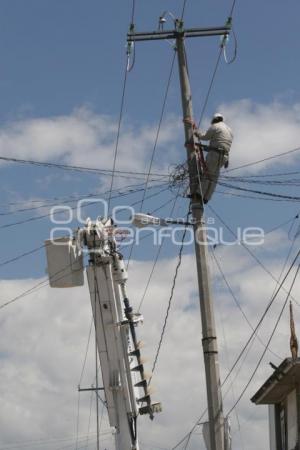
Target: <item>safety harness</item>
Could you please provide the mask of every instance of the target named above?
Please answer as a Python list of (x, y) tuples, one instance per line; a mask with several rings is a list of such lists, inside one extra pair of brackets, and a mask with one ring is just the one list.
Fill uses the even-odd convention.
[[(199, 143), (192, 143), (186, 142), (185, 145), (186, 148), (189, 148), (195, 152), (197, 167), (200, 167), (201, 174), (203, 174), (207, 175), (208, 174), (208, 170), (206, 162), (204, 157), (203, 150), (205, 146), (201, 146), (203, 145)], [(195, 123), (192, 119), (187, 117), (183, 119), (183, 122), (191, 125), (194, 131), (197, 128)]]

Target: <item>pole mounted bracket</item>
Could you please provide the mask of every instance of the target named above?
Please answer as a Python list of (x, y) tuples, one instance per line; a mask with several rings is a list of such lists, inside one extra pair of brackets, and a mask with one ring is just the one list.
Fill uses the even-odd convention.
[(130, 31), (127, 35), (127, 42), (149, 41), (158, 40), (175, 39), (181, 36), (188, 37), (198, 37), (221, 36), (229, 36), (231, 29), (231, 23), (227, 22), (224, 26), (218, 27), (196, 28), (187, 29), (183, 29), (183, 22), (179, 21), (175, 25), (175, 30), (165, 30), (149, 32), (132, 32)]

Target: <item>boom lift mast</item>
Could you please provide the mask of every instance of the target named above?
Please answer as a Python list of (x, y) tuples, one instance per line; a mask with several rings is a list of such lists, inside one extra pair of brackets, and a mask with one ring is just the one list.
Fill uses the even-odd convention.
[[(48, 267), (53, 267), (53, 261), (58, 259), (58, 253), (65, 255), (64, 259), (69, 262), (65, 272), (65, 278), (76, 276), (76, 271), (82, 271), (83, 251), (87, 251), (88, 259), (87, 276), (96, 334), (96, 340), (102, 375), (106, 404), (110, 426), (114, 428), (116, 450), (139, 450), (137, 427), (137, 419), (138, 415), (148, 414), (152, 420), (155, 413), (161, 411), (160, 403), (152, 403), (140, 351), (141, 343), (137, 341), (136, 326), (144, 320), (140, 314), (135, 314), (130, 304), (126, 291), (126, 284), (128, 277), (122, 255), (118, 252), (111, 219), (99, 219), (93, 223), (88, 219), (86, 226), (76, 231), (71, 242), (65, 239), (63, 248), (60, 239), (46, 242)], [(62, 287), (64, 281), (52, 275), (48, 268), (51, 287)], [(79, 268), (75, 268), (74, 260)]]

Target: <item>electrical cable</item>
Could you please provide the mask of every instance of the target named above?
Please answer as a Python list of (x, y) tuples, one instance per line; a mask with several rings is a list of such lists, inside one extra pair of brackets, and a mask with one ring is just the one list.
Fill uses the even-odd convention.
[[(184, 231), (183, 233), (181, 245), (179, 251), (178, 257), (178, 261), (175, 269), (175, 273), (172, 282), (171, 291), (165, 316), (163, 326), (160, 337), (157, 350), (155, 356), (151, 372), (151, 376), (148, 383), (148, 387), (150, 385), (158, 360), (165, 333), (168, 319), (171, 306), (173, 298), (178, 274), (180, 266), (181, 266), (183, 249), (184, 247), (184, 242), (187, 230), (187, 225), (185, 225)], [(189, 212), (188, 211), (187, 218), (187, 222), (188, 220)]]
[[(154, 144), (150, 161), (148, 174), (146, 179), (145, 188), (145, 192), (144, 192), (141, 204), (141, 210), (143, 207), (144, 201), (144, 197), (146, 193), (148, 185), (149, 179), (149, 174), (150, 174), (157, 146), (161, 128), (162, 123), (165, 111), (169, 90), (172, 78), (174, 67), (176, 56), (176, 48), (171, 62), (171, 66), (167, 82), (167, 84), (163, 101), (161, 113), (158, 126)], [(127, 261), (127, 271), (129, 266), (133, 251), (134, 245), (132, 243)], [(181, 15), (181, 20), (183, 20), (187, 3), (187, 0), (184, 0), (183, 3)]]
[(86, 364), (89, 348), (91, 336), (92, 329), (93, 323), (93, 316), (91, 319), (91, 322), (89, 330), (88, 338), (86, 347), (85, 354), (83, 362), (83, 364), (80, 377), (79, 379), (78, 386), (80, 387), (82, 380)]
[(230, 12), (229, 16), (232, 18), (233, 14), (236, 4), (236, 0), (233, 0), (233, 1)]
[[(30, 447), (34, 446), (50, 445), (54, 445), (60, 442), (74, 441), (74, 443), (68, 445), (67, 447), (71, 446), (74, 447), (75, 439), (76, 441), (76, 437), (75, 435), (71, 437), (54, 438), (44, 439), (26, 441), (22, 441), (9, 444), (4, 444), (5, 446), (4, 447), (0, 447), (0, 450), (7, 450), (18, 449), (30, 446)], [(84, 441), (87, 437), (87, 435), (83, 435), (79, 436), (79, 442), (80, 442)], [(104, 433), (108, 433), (108, 431)], [(96, 433), (91, 433), (94, 434)]]
[(231, 64), (235, 61), (237, 57), (238, 43), (237, 39), (236, 34), (233, 27), (232, 26), (231, 30), (234, 37), (234, 51), (233, 56), (229, 59), (227, 58), (226, 45), (224, 45), (224, 57), (226, 64), (230, 65)]
[[(59, 206), (62, 204), (75, 203), (73, 202), (97, 197), (107, 195), (109, 191), (91, 193), (91, 192), (84, 194), (73, 195), (62, 197), (58, 197), (51, 199), (36, 200), (19, 202), (10, 202), (1, 206), (14, 206), (21, 203), (24, 204), (32, 203), (36, 203), (43, 204), (38, 206), (27, 208), (19, 209), (12, 211), (4, 213), (0, 213), (0, 216), (12, 215), (16, 213), (28, 212), (29, 211), (41, 209), (53, 206)], [(137, 192), (134, 188), (144, 187), (144, 182), (142, 183), (137, 183), (126, 185), (122, 187), (113, 190), (112, 192), (122, 195), (126, 192), (133, 193)], [(161, 186), (168, 183), (166, 180), (163, 184), (158, 185), (154, 184), (150, 187)], [(163, 180), (151, 180), (151, 182), (160, 182)], [(53, 201), (54, 199), (55, 203), (51, 204), (47, 203)], [(61, 202), (58, 204), (57, 202)]]
[[(212, 89), (221, 59), (223, 48), (225, 53), (225, 44), (224, 39), (221, 45), (220, 48), (214, 68), (209, 86), (205, 99), (200, 115), (200, 118), (198, 124), (198, 128), (199, 128), (202, 122), (205, 111), (207, 107), (208, 102)], [(234, 0), (232, 4), (229, 16), (230, 19), (232, 19), (234, 8), (235, 8), (236, 0)], [(231, 62), (232, 64), (236, 58), (237, 45), (237, 41), (235, 33), (234, 32), (234, 36), (236, 44), (236, 48), (234, 58)]]
[(221, 46), (217, 57), (216, 64), (215, 64), (213, 72), (209, 86), (205, 99), (200, 115), (200, 118), (198, 123), (198, 127), (199, 129), (202, 122), (203, 118), (203, 117), (207, 107), (208, 102), (211, 92), (215, 79), (220, 62), (223, 51), (223, 46)]
[(135, 12), (136, 2), (135, 0), (132, 0), (132, 4), (131, 19), (131, 25), (135, 24), (134, 23)]
[[(159, 257), (165, 241), (165, 237), (164, 236), (158, 248), (157, 253), (152, 266), (147, 282), (140, 301), (137, 312), (138, 311), (139, 313), (144, 301), (149, 288), (154, 271), (159, 259)], [(172, 216), (178, 199), (178, 192), (174, 199), (174, 202), (171, 208), (170, 214), (170, 218)]]
[(183, 3), (181, 14), (181, 20), (183, 20), (184, 16), (187, 3), (187, 0), (184, 0)]
[[(278, 281), (278, 287), (274, 293), (265, 310), (263, 314), (257, 324), (254, 330), (257, 332), (267, 314), (276, 298), (287, 278), (295, 264), (295, 263), (298, 258), (300, 254), (300, 249), (297, 253), (283, 279), (280, 283)], [(253, 332), (243, 347), (241, 351), (236, 359), (229, 372), (226, 376), (221, 385), (223, 387), (224, 385), (230, 377), (247, 348), (249, 344), (252, 340), (254, 336), (254, 332)], [(174, 450), (186, 440), (199, 424), (199, 423), (207, 412), (207, 407), (189, 432), (170, 450)], [(290, 292), (289, 296), (292, 298)]]
[(298, 202), (297, 200), (285, 199), (277, 198), (263, 197), (257, 196), (253, 196), (235, 193), (231, 192), (227, 192), (216, 190), (215, 193), (226, 196), (236, 197), (246, 199), (263, 201), (274, 202), (289, 202), (291, 203)]
[(264, 196), (268, 196), (278, 198), (289, 200), (298, 201), (300, 201), (300, 197), (298, 196), (294, 196), (278, 194), (262, 191), (245, 188), (238, 186), (231, 185), (227, 183), (224, 183), (220, 181), (218, 184), (225, 187), (241, 191), (264, 195)]
[[(226, 364), (226, 368), (229, 372), (230, 368), (228, 344), (226, 335), (225, 324), (226, 320), (223, 315), (221, 310), (218, 311), (220, 315), (219, 321), (221, 324), (222, 331), (223, 335), (223, 339), (225, 354)], [(245, 450), (244, 440), (243, 438), (240, 420), (239, 415), (238, 408), (235, 408), (235, 412), (236, 420), (240, 437), (241, 444), (242, 448), (241, 450)], [(235, 387), (232, 384), (230, 388), (232, 392), (232, 397), (234, 403), (236, 399)], [(226, 396), (223, 396), (223, 402), (225, 397)]]
[(87, 433), (85, 449), (86, 450), (88, 449), (90, 434), (90, 427), (91, 421), (92, 407), (94, 395), (93, 397), (93, 392), (92, 391), (90, 394), (90, 398), (89, 415), (88, 424)]
[[(159, 138), (166, 107), (168, 95), (174, 69), (175, 60), (176, 56), (176, 52), (175, 51), (172, 59), (170, 71), (168, 76), (167, 85), (165, 90), (165, 94), (164, 94), (162, 107), (156, 134), (149, 165), (149, 168), (145, 183), (144, 189), (141, 202), (141, 211), (144, 204), (146, 192), (147, 192), (149, 181), (149, 174), (150, 174), (156, 151)], [(127, 270), (128, 270), (134, 247), (134, 243), (132, 243), (129, 254), (127, 260)]]
[(300, 147), (297, 147), (297, 148), (281, 153), (268, 157), (267, 157), (263, 159), (248, 163), (235, 167), (231, 169), (227, 169), (227, 173), (245, 168), (250, 167), (251, 167), (254, 165), (260, 164), (267, 161), (291, 154), (296, 152), (300, 151)]
[[(41, 250), (47, 246), (44, 244), (31, 250), (23, 253), (7, 260), (0, 262), (0, 267), (22, 259), (22, 258), (35, 253)], [(152, 212), (154, 212), (160, 209), (170, 203), (173, 199), (170, 200)], [(154, 195), (158, 195), (158, 194), (154, 194), (152, 195), (147, 197), (147, 199), (152, 198), (153, 198)], [(139, 201), (131, 204), (130, 206), (134, 206), (135, 204), (139, 203)], [(163, 190), (159, 192), (159, 194), (161, 193), (165, 190)]]
[[(51, 212), (49, 213), (32, 217), (11, 223), (0, 225), (0, 229), (4, 229), (23, 224), (50, 217), (52, 213)], [(118, 194), (119, 195), (112, 196), (110, 191), (110, 199), (117, 198), (129, 195), (143, 191), (143, 187), (139, 189), (134, 190), (136, 191), (131, 190), (131, 191)], [(81, 205), (81, 208), (86, 207), (94, 206), (99, 202), (97, 201), (93, 202), (91, 202)], [(169, 183), (163, 183), (163, 184), (152, 186), (148, 189), (154, 189), (159, 187), (159, 188)], [(69, 206), (70, 210), (75, 210), (79, 207), (77, 205), (73, 207)], [(56, 212), (56, 214), (59, 214), (65, 212), (65, 210), (61, 210)]]
[(45, 244), (42, 245), (31, 250), (23, 253), (7, 260), (0, 262), (0, 267), (4, 266), (13, 262), (15, 262), (27, 256), (35, 253), (45, 248)]
[[(57, 281), (59, 281), (69, 275), (65, 274), (58, 278), (56, 278), (56, 276), (69, 269), (71, 265), (72, 264), (68, 264), (67, 266), (53, 274), (51, 277), (47, 277), (22, 293), (18, 295), (12, 299), (4, 303), (0, 304), (0, 309), (2, 309), (7, 306), (32, 293), (34, 293), (43, 288), (48, 286), (52, 280)], [(74, 270), (74, 273), (82, 270), (81, 268), (77, 270)]]
[[(239, 243), (250, 255), (262, 268), (276, 283), (279, 283), (278, 279), (270, 272), (267, 268), (259, 259), (249, 248), (243, 241), (239, 241)], [(209, 205), (208, 204), (209, 209), (213, 212), (218, 219), (227, 229), (237, 240), (237, 237), (233, 230), (229, 227), (216, 211), (216, 210)], [(292, 296), (293, 301), (299, 306), (300, 306), (299, 302), (293, 297)], [(286, 293), (287, 293), (287, 291), (284, 286), (282, 286), (282, 290)]]
[[(228, 290), (235, 303), (251, 330), (254, 331), (254, 327), (253, 326), (249, 320), (246, 314), (241, 306), (239, 301), (228, 281), (222, 268), (215, 254), (215, 252), (213, 248), (211, 254), (219, 271)], [(261, 344), (265, 349), (266, 345), (257, 333), (255, 333), (255, 337)], [(281, 361), (284, 359), (269, 348), (267, 348), (268, 351)]]
[[(127, 175), (132, 179), (133, 177), (138, 175), (142, 177), (148, 174), (144, 172), (125, 171), (106, 169), (100, 169), (82, 166), (63, 164), (58, 163), (44, 162), (33, 160), (29, 160), (21, 159), (10, 157), (0, 156), (0, 161), (11, 162), (22, 164), (27, 164), (36, 166), (40, 166), (49, 168), (53, 168), (71, 171), (85, 172), (97, 174), (111, 176), (114, 172), (114, 176), (123, 176), (129, 178), (124, 176)], [(168, 174), (151, 173), (150, 175), (155, 177), (160, 178), (168, 177)]]
[[(287, 303), (290, 297), (290, 295), (297, 277), (299, 272), (300, 267), (299, 263), (297, 269), (289, 290), (285, 301), (278, 317), (267, 344), (268, 347), (269, 346), (278, 326)], [(229, 411), (226, 416), (228, 417), (232, 411), (237, 405), (240, 401), (251, 383), (264, 357), (267, 350), (267, 347), (266, 347), (261, 356), (254, 370), (251, 375), (249, 380), (246, 384), (244, 388), (233, 406)]]
[[(41, 288), (47, 287), (49, 284), (49, 282), (47, 278), (25, 291), (21, 294), (17, 296), (9, 301), (4, 303), (5, 304), (0, 305), (0, 309), (4, 308), (4, 307), (9, 305), (29, 294), (35, 292)], [(29, 252), (24, 253), (15, 257), (10, 260), (5, 261), (1, 263), (0, 264), (1, 265), (7, 264), (14, 261), (21, 259), (23, 257), (33, 253), (45, 247), (45, 245), (42, 246), (37, 248)], [(65, 268), (58, 272), (53, 275), (52, 277), (54, 277), (61, 272), (67, 269), (70, 266), (66, 266)], [(57, 281), (60, 279), (56, 280)]]
[[(292, 253), (296, 238), (294, 237), (290, 247), (284, 263), (279, 276), (279, 281), (280, 281), (286, 268), (287, 264)], [(231, 385), (233, 385), (247, 357), (247, 356), (251, 349), (253, 345), (254, 341), (254, 339), (253, 339), (249, 346), (248, 350), (244, 359), (240, 367), (237, 371), (234, 378), (231, 382)], [(277, 285), (280, 283), (278, 282), (275, 286), (275, 287), (271, 296), (271, 301), (276, 292)], [(291, 224), (290, 229), (290, 231), (293, 227), (293, 224)]]

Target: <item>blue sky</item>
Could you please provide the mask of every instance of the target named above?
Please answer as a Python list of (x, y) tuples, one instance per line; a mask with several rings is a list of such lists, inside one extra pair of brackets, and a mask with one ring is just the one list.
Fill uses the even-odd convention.
[[(82, 106), (89, 108), (96, 115), (105, 115), (115, 122), (119, 114), (122, 80), (124, 72), (126, 36), (130, 18), (131, 2), (67, 1), (25, 1), (10, 0), (1, 2), (3, 12), (1, 16), (0, 41), (2, 48), (0, 87), (0, 115), (3, 127), (26, 120), (67, 116)], [(266, 1), (262, 3), (255, 2), (237, 2), (234, 19), (234, 27), (238, 40), (238, 57), (235, 63), (228, 66), (222, 61), (206, 112), (206, 118), (220, 105), (246, 99), (258, 104), (271, 104), (275, 99), (287, 107), (298, 100), (298, 51), (297, 19), (300, 7), (297, 2)], [(136, 64), (128, 79), (124, 112), (124, 123), (131, 127), (157, 126), (173, 51), (166, 42), (138, 43), (136, 50)], [(8, 201), (11, 191), (16, 196), (21, 193), (23, 198), (60, 196), (69, 194), (91, 192), (95, 187), (96, 177), (74, 174), (62, 179), (61, 174), (47, 169), (5, 165), (1, 170), (4, 189), (3, 202)], [(219, 38), (193, 39), (187, 43), (195, 114), (199, 116), (217, 54)], [(228, 16), (231, 2), (191, 1), (187, 3), (185, 19), (187, 27), (222, 25)], [(6, 256), (11, 252), (17, 254), (37, 246), (47, 236), (49, 225), (45, 220), (22, 226), (22, 232), (26, 233), (26, 242), (19, 237), (20, 227), (5, 231), (3, 250)], [(261, 213), (261, 207), (265, 202), (248, 202), (247, 213), (239, 208), (239, 200), (219, 204), (222, 211), (234, 223), (256, 222), (255, 217), (266, 227), (272, 227), (278, 216), (277, 204), (269, 206), (267, 217)], [(158, 17), (163, 10), (170, 10), (176, 15), (180, 14), (182, 4), (178, 1), (151, 2), (137, 1), (135, 20), (137, 30), (151, 30), (156, 28)], [(41, 275), (42, 260), (37, 264), (36, 254), (25, 268), (23, 263), (1, 268), (5, 277)], [(180, 117), (180, 100), (176, 70), (169, 93), (165, 116)], [(176, 131), (177, 155), (170, 163), (180, 163), (186, 154), (181, 144), (184, 139)], [(293, 215), (295, 205), (281, 204), (284, 217)], [(68, 162), (67, 154), (57, 157), (45, 154), (47, 160), (58, 161), (61, 157)], [(158, 146), (155, 160), (158, 166), (163, 147)], [(44, 176), (54, 175), (55, 182), (43, 183)], [(18, 238), (13, 240), (19, 246), (15, 249), (11, 247), (11, 238), (17, 232)], [(6, 156), (17, 156), (8, 154), (4, 144), (0, 153)], [(253, 135), (247, 138), (248, 143), (260, 137)], [(93, 158), (85, 164), (94, 166)], [(228, 52), (234, 47), (231, 39)], [(39, 160), (44, 158), (36, 152)]]
[[(120, 101), (121, 80), (123, 73), (125, 37), (130, 19), (131, 2), (84, 0), (61, 1), (43, 0), (2, 0), (1, 29), (1, 102), (0, 109), (2, 122), (20, 113), (30, 113), (35, 116), (67, 113), (82, 103), (90, 103), (97, 112), (117, 115)], [(210, 108), (222, 101), (230, 101), (246, 97), (255, 100), (269, 102), (276, 96), (288, 95), (298, 87), (298, 30), (299, 3), (293, 0), (285, 2), (267, 1), (238, 2), (235, 11), (234, 26), (238, 35), (239, 58), (233, 66), (223, 68), (215, 87)], [(164, 43), (138, 45), (136, 70), (131, 74), (128, 108), (128, 114), (146, 120), (157, 118), (157, 110), (168, 68), (168, 46)], [(207, 87), (207, 81), (216, 53), (216, 38), (193, 41), (190, 65), (197, 68), (192, 72), (195, 106), (199, 108)], [(222, 25), (226, 19), (230, 8), (230, 1), (207, 1), (189, 0), (186, 11), (186, 26)], [(145, 0), (137, 2), (135, 23), (138, 30), (156, 29), (158, 15), (165, 9), (179, 15), (180, 1), (154, 1), (150, 3)], [(153, 95), (147, 95), (150, 82)], [(177, 103), (173, 101), (172, 110)]]
[[(126, 55), (126, 34), (130, 23), (131, 1), (69, 0), (0, 0), (0, 156), (4, 156), (111, 169), (119, 114)], [(296, 0), (280, 1), (237, 0), (233, 23), (238, 42), (238, 57), (233, 64), (227, 66), (222, 58), (202, 125), (207, 126), (211, 114), (218, 109), (223, 112), (235, 135), (231, 156), (231, 168), (296, 148), (300, 145), (299, 44), (299, 28), (300, 4)], [(34, 206), (33, 201), (107, 191), (110, 181), (108, 177), (25, 165), (1, 163), (0, 217), (1, 245), (0, 271), (3, 287), (1, 303), (15, 296), (45, 276), (46, 259), (43, 250), (11, 264), (1, 266), (3, 261), (40, 246), (49, 236), (52, 225), (48, 218), (36, 220), (37, 214), (47, 214), (47, 209), (16, 213), (15, 209)], [(173, 53), (171, 46), (165, 42), (137, 43), (135, 67), (128, 75), (117, 169), (136, 172), (148, 170)], [(231, 190), (223, 188), (229, 195), (215, 194), (211, 205), (231, 227), (261, 226), (267, 231), (298, 214), (298, 202), (252, 200), (230, 196)], [(254, 324), (273, 288), (272, 280), (253, 263), (240, 247), (218, 248), (220, 259)], [(153, 172), (168, 172), (169, 166), (184, 162), (185, 155), (177, 65), (170, 87), (164, 119), (153, 164)], [(194, 320), (195, 278), (190, 248), (185, 249), (185, 264), (177, 294), (186, 303), (178, 305), (170, 326), (174, 342), (186, 357), (190, 350), (198, 362), (199, 348), (195, 349), (193, 340), (200, 324)], [(192, 39), (187, 44), (195, 117), (199, 117), (219, 49), (219, 38)], [(224, 25), (232, 2), (228, 0), (187, 0), (185, 27)], [(74, 374), (80, 371), (75, 345), (70, 344), (70, 336), (62, 333), (53, 305), (64, 300), (64, 293), (38, 291), (46, 304), (38, 303), (37, 316), (42, 324), (47, 312), (52, 319), (63, 364), (68, 351), (73, 356)], [(166, 9), (180, 16), (182, 0), (136, 0), (135, 26), (138, 31), (156, 30), (159, 15)], [(264, 264), (278, 276), (290, 242), (287, 225), (269, 237), (265, 247), (254, 250)], [(235, 353), (245, 330), (232, 306), (219, 277), (214, 285), (218, 306), (228, 323), (229, 344)], [(157, 250), (145, 240), (144, 245), (134, 249), (132, 269), (132, 292), (140, 297)], [(178, 248), (166, 241), (151, 298), (153, 302), (167, 298)], [(248, 176), (300, 170), (300, 157), (297, 153), (231, 174)], [(80, 346), (84, 347), (89, 314), (80, 302), (80, 293), (71, 292), (83, 318), (77, 317), (73, 309), (72, 323)], [(241, 412), (247, 434), (260, 433), (267, 416), (259, 409), (257, 422), (252, 420), (247, 393)], [(7, 336), (1, 352), (14, 353), (21, 362), (24, 355), (9, 347), (15, 343), (12, 328), (14, 307), (2, 318)], [(145, 202), (144, 211), (151, 211), (170, 201), (158, 214), (169, 216), (173, 192), (167, 191)], [(160, 331), (158, 318), (164, 316), (163, 303), (151, 309), (145, 305), (151, 327), (144, 331), (150, 341), (154, 329), (157, 336)], [(31, 329), (36, 307), (28, 301), (28, 306), (18, 305), (20, 328)], [(299, 196), (298, 185), (291, 186), (245, 185), (272, 192)], [(180, 408), (168, 390), (169, 381), (164, 374), (158, 383), (177, 415)], [(286, 320), (275, 343), (284, 355), (287, 348)], [(176, 218), (186, 214), (187, 199), (179, 199), (173, 214)], [(39, 366), (44, 364), (43, 376), (48, 377), (49, 361), (44, 361), (42, 345), (36, 356)], [(140, 192), (112, 203), (131, 204), (141, 199)], [(164, 415), (157, 426), (162, 439), (170, 422)], [(257, 358), (256, 346), (241, 382), (246, 379)], [(54, 434), (73, 433), (72, 424), (52, 429)], [(176, 415), (175, 425), (183, 423), (183, 433), (192, 420)], [(134, 179), (115, 179), (119, 188), (138, 182)], [(194, 369), (189, 360), (185, 366), (190, 368), (190, 385), (194, 384)], [(7, 228), (1, 226), (31, 218), (35, 220)], [(69, 304), (62, 307), (63, 323), (67, 323)], [(13, 442), (15, 434), (8, 431), (3, 443)], [(239, 333), (232, 329), (230, 313), (234, 315)], [(182, 329), (190, 329), (186, 342), (181, 337)], [(167, 346), (169, 355), (178, 350), (169, 342)], [(92, 218), (100, 213), (95, 206), (89, 211)], [(34, 368), (28, 355), (31, 376), (37, 376)], [(65, 379), (63, 389), (78, 381)], [(232, 53), (234, 42), (230, 38), (227, 52)], [(33, 436), (43, 437), (43, 425)], [(67, 400), (75, 401), (73, 390)], [(191, 399), (194, 415), (199, 414)], [(267, 376), (264, 370), (258, 383)], [(178, 315), (182, 328), (178, 333)], [(50, 324), (47, 339), (51, 340)], [(220, 340), (223, 351), (225, 338)], [(165, 374), (169, 365), (164, 361)], [(25, 393), (28, 385), (21, 385)], [(213, 215), (206, 209), (207, 217)]]

